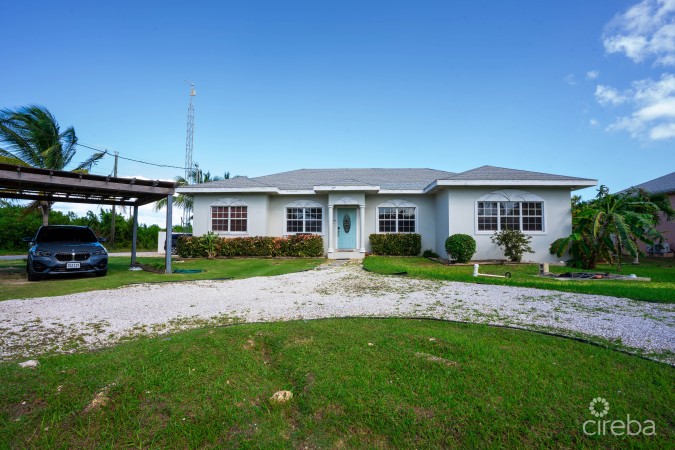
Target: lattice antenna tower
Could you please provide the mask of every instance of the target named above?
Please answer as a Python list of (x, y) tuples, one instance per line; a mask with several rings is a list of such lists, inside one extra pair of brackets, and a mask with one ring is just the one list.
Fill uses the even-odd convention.
[[(186, 140), (185, 163), (185, 179), (188, 184), (193, 184), (195, 180), (195, 175), (193, 165), (193, 153), (194, 131), (194, 112), (193, 99), (196, 94), (194, 83), (189, 83), (190, 85), (190, 98), (187, 117), (187, 131)], [(192, 213), (192, 208), (186, 206), (184, 209), (183, 219), (183, 223), (186, 227), (190, 222), (190, 217)]]

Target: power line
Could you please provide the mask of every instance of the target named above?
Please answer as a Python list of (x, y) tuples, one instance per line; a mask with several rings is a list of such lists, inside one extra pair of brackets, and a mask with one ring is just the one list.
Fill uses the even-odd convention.
[[(178, 166), (163, 164), (159, 164), (126, 157), (119, 155), (118, 154), (118, 158), (138, 163), (159, 167), (186, 170), (186, 168)], [(93, 150), (105, 153), (103, 154), (114, 156), (109, 150), (105, 149), (101, 149), (93, 147), (83, 144), (77, 143), (76, 145)]]

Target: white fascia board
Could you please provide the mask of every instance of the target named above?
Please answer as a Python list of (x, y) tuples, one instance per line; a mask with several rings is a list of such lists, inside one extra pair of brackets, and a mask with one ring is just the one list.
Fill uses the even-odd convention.
[(425, 188), (423, 190), (424, 193), (428, 193), (434, 191), (438, 185), (438, 181), (434, 181)]
[(424, 190), (418, 189), (414, 190), (410, 190), (386, 189), (382, 189), (377, 193), (382, 194), (424, 194), (427, 192)]
[(313, 190), (308, 189), (306, 190), (280, 190), (277, 192), (281, 195), (314, 195), (317, 193)]
[(185, 194), (208, 193), (275, 193), (279, 194), (279, 189), (272, 187), (262, 187), (240, 188), (204, 187), (200, 188), (196, 187), (185, 187), (176, 189), (177, 193)]
[(426, 190), (439, 186), (549, 186), (582, 187), (588, 187), (597, 185), (597, 180), (590, 180), (580, 179), (578, 180), (438, 180), (427, 187)]
[(377, 186), (366, 186), (363, 185), (359, 186), (314, 186), (313, 189), (315, 191), (379, 191), (381, 187)]

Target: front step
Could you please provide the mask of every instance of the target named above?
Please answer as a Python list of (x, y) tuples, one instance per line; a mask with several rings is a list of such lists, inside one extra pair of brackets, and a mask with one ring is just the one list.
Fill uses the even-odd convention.
[(351, 251), (336, 250), (336, 251), (327, 254), (328, 259), (364, 259), (365, 254), (357, 250)]

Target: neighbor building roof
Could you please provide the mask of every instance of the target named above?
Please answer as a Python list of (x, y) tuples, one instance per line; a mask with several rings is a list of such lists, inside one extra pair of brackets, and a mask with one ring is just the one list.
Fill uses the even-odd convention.
[(429, 191), (437, 186), (458, 185), (496, 184), (502, 181), (511, 183), (526, 184), (530, 182), (550, 183), (568, 186), (575, 188), (596, 185), (596, 180), (488, 166), (483, 166), (466, 172), (457, 173), (425, 168), (312, 169), (303, 169), (252, 178), (240, 177), (181, 187), (178, 191), (183, 193), (230, 191), (305, 191), (326, 190), (332, 187), (362, 187), (376, 188), (381, 191)]
[(635, 188), (642, 189), (652, 194), (666, 194), (675, 193), (675, 172), (671, 173), (663, 176), (646, 182), (632, 187), (632, 188), (626, 189), (626, 191), (630, 189)]

